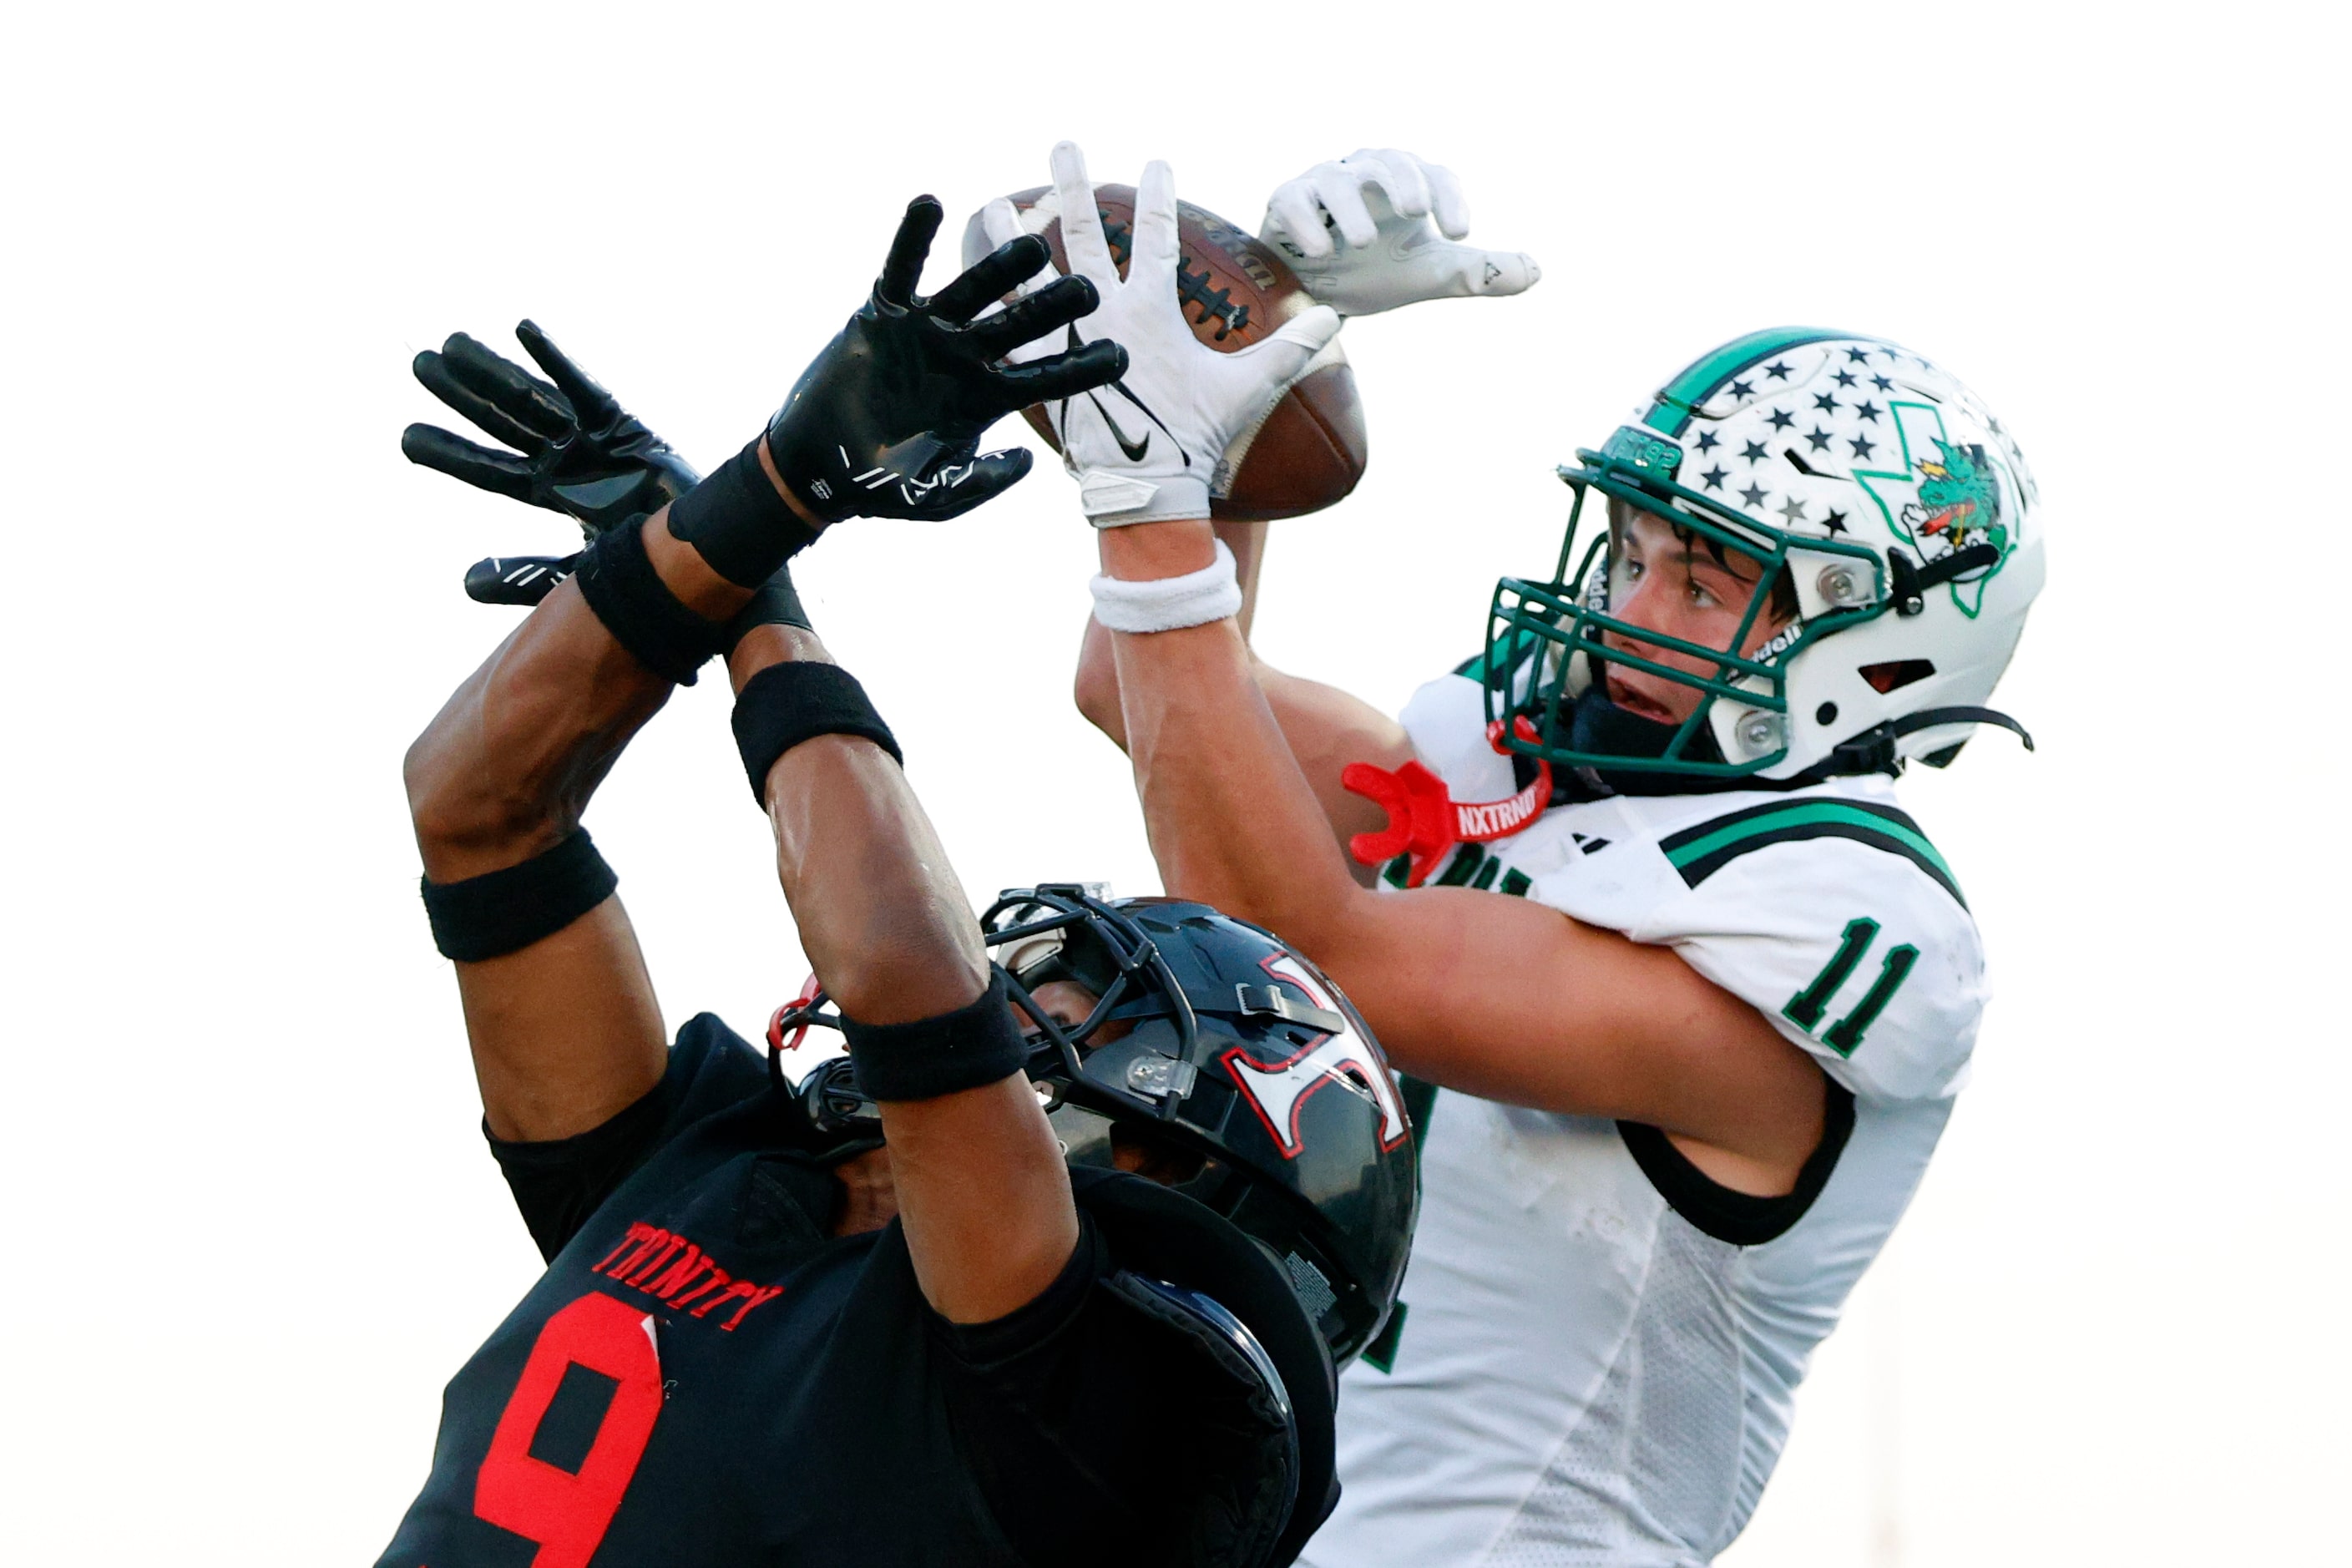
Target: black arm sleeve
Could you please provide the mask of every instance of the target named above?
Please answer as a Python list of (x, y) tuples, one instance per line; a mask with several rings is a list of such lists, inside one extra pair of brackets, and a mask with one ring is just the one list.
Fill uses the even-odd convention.
[(504, 1142), (483, 1131), (535, 1243), (550, 1261), (628, 1176), (688, 1122), (768, 1089), (765, 1063), (758, 1052), (711, 1015), (703, 1014), (683, 1025), (668, 1056), (663, 1079), (648, 1094), (596, 1128), (567, 1139), (540, 1142)]
[(1249, 1568), (1266, 1562), (1290, 1512), (1295, 1479), (1278, 1458), (1294, 1444), (1281, 1395), (1242, 1357), (1117, 1265), (1091, 1216), (1081, 1212), (1081, 1243), (1059, 1279), (1032, 1303), (994, 1323), (959, 1327), (933, 1315), (933, 1332), (942, 1344), (948, 1408), (960, 1447), (1010, 1545), (1037, 1568), (1115, 1563), (1139, 1568), (1190, 1568), (1207, 1563)]
[(566, 1140), (536, 1142), (505, 1142), (490, 1134), (485, 1121), (484, 1132), (531, 1236), (545, 1259), (551, 1260), (610, 1194), (657, 1147), (668, 1119), (671, 1083), (667, 1075), (646, 1095), (598, 1127)]

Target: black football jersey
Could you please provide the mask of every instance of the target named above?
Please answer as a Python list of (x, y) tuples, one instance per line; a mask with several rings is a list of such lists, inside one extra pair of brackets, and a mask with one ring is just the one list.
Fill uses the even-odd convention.
[(1191, 1224), (1186, 1201), (1119, 1173), (1074, 1170), (1083, 1238), (1064, 1275), (1036, 1300), (993, 1324), (950, 1325), (922, 1299), (898, 1223), (857, 1237), (827, 1237), (838, 1184), (795, 1141), (760, 1054), (708, 1014), (681, 1029), (662, 1085), (602, 1129), (556, 1144), (495, 1145), (549, 1269), (448, 1385), (430, 1475), (378, 1568), (708, 1568), (1092, 1563), (1261, 1563), (1290, 1500), (1270, 1495), (1268, 1454), (1286, 1437), (1279, 1394), (1247, 1357), (1142, 1283), (1161, 1232)]

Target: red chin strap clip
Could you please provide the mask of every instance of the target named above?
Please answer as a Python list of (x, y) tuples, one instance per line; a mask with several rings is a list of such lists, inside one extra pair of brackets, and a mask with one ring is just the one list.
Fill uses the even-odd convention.
[[(767, 1039), (772, 1050), (782, 1051), (797, 1049), (811, 1026), (807, 1013), (822, 989), (816, 977), (812, 972), (795, 999), (779, 1007), (772, 1016), (767, 1032)], [(784, 1037), (786, 1026), (794, 1025), (789, 1041)]]
[[(1448, 851), (1460, 842), (1491, 842), (1515, 834), (1531, 824), (1548, 807), (1553, 789), (1549, 762), (1538, 759), (1536, 777), (1529, 784), (1505, 799), (1483, 803), (1454, 802), (1444, 781), (1416, 760), (1392, 771), (1364, 763), (1349, 763), (1340, 775), (1343, 787), (1381, 805), (1388, 813), (1388, 826), (1380, 833), (1353, 835), (1349, 848), (1360, 864), (1379, 866), (1403, 853), (1410, 857), (1406, 887), (1419, 888)], [(1532, 722), (1524, 716), (1515, 719), (1513, 731), (1521, 741), (1535, 742), (1538, 737)], [(1498, 753), (1505, 752), (1500, 721), (1487, 725), (1488, 741)]]

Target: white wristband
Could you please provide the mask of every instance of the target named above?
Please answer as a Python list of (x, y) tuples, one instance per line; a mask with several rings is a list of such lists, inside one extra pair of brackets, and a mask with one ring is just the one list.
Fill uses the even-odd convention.
[(1186, 628), (1237, 616), (1244, 599), (1232, 552), (1219, 540), (1214, 563), (1198, 572), (1171, 578), (1139, 581), (1118, 579), (1097, 574), (1091, 581), (1096, 619), (1111, 631), (1131, 633), (1150, 633)]

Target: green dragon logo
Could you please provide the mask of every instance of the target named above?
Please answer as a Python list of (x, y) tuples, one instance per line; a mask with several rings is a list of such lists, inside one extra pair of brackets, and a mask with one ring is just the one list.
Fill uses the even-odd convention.
[(1874, 503), (1895, 537), (1910, 544), (1924, 564), (1978, 543), (1990, 543), (2001, 555), (1994, 564), (1951, 582), (1948, 590), (1956, 607), (1970, 618), (1979, 613), (1987, 585), (2000, 572), (2016, 541), (2017, 519), (2008, 497), (2016, 493), (2017, 481), (2000, 455), (1979, 444), (1948, 440), (1941, 411), (1932, 404), (1899, 399), (1890, 405), (1902, 465), (1883, 469), (1855, 468), (1851, 476)]
[(1980, 542), (1990, 543), (2005, 556), (2010, 542), (2000, 486), (1980, 445), (1955, 447), (1937, 437), (1934, 441), (1941, 460), (1919, 459), (1913, 465), (1923, 478), (1916, 489), (1917, 502), (1904, 508), (1903, 520), (1917, 538), (1940, 538), (1950, 552)]

